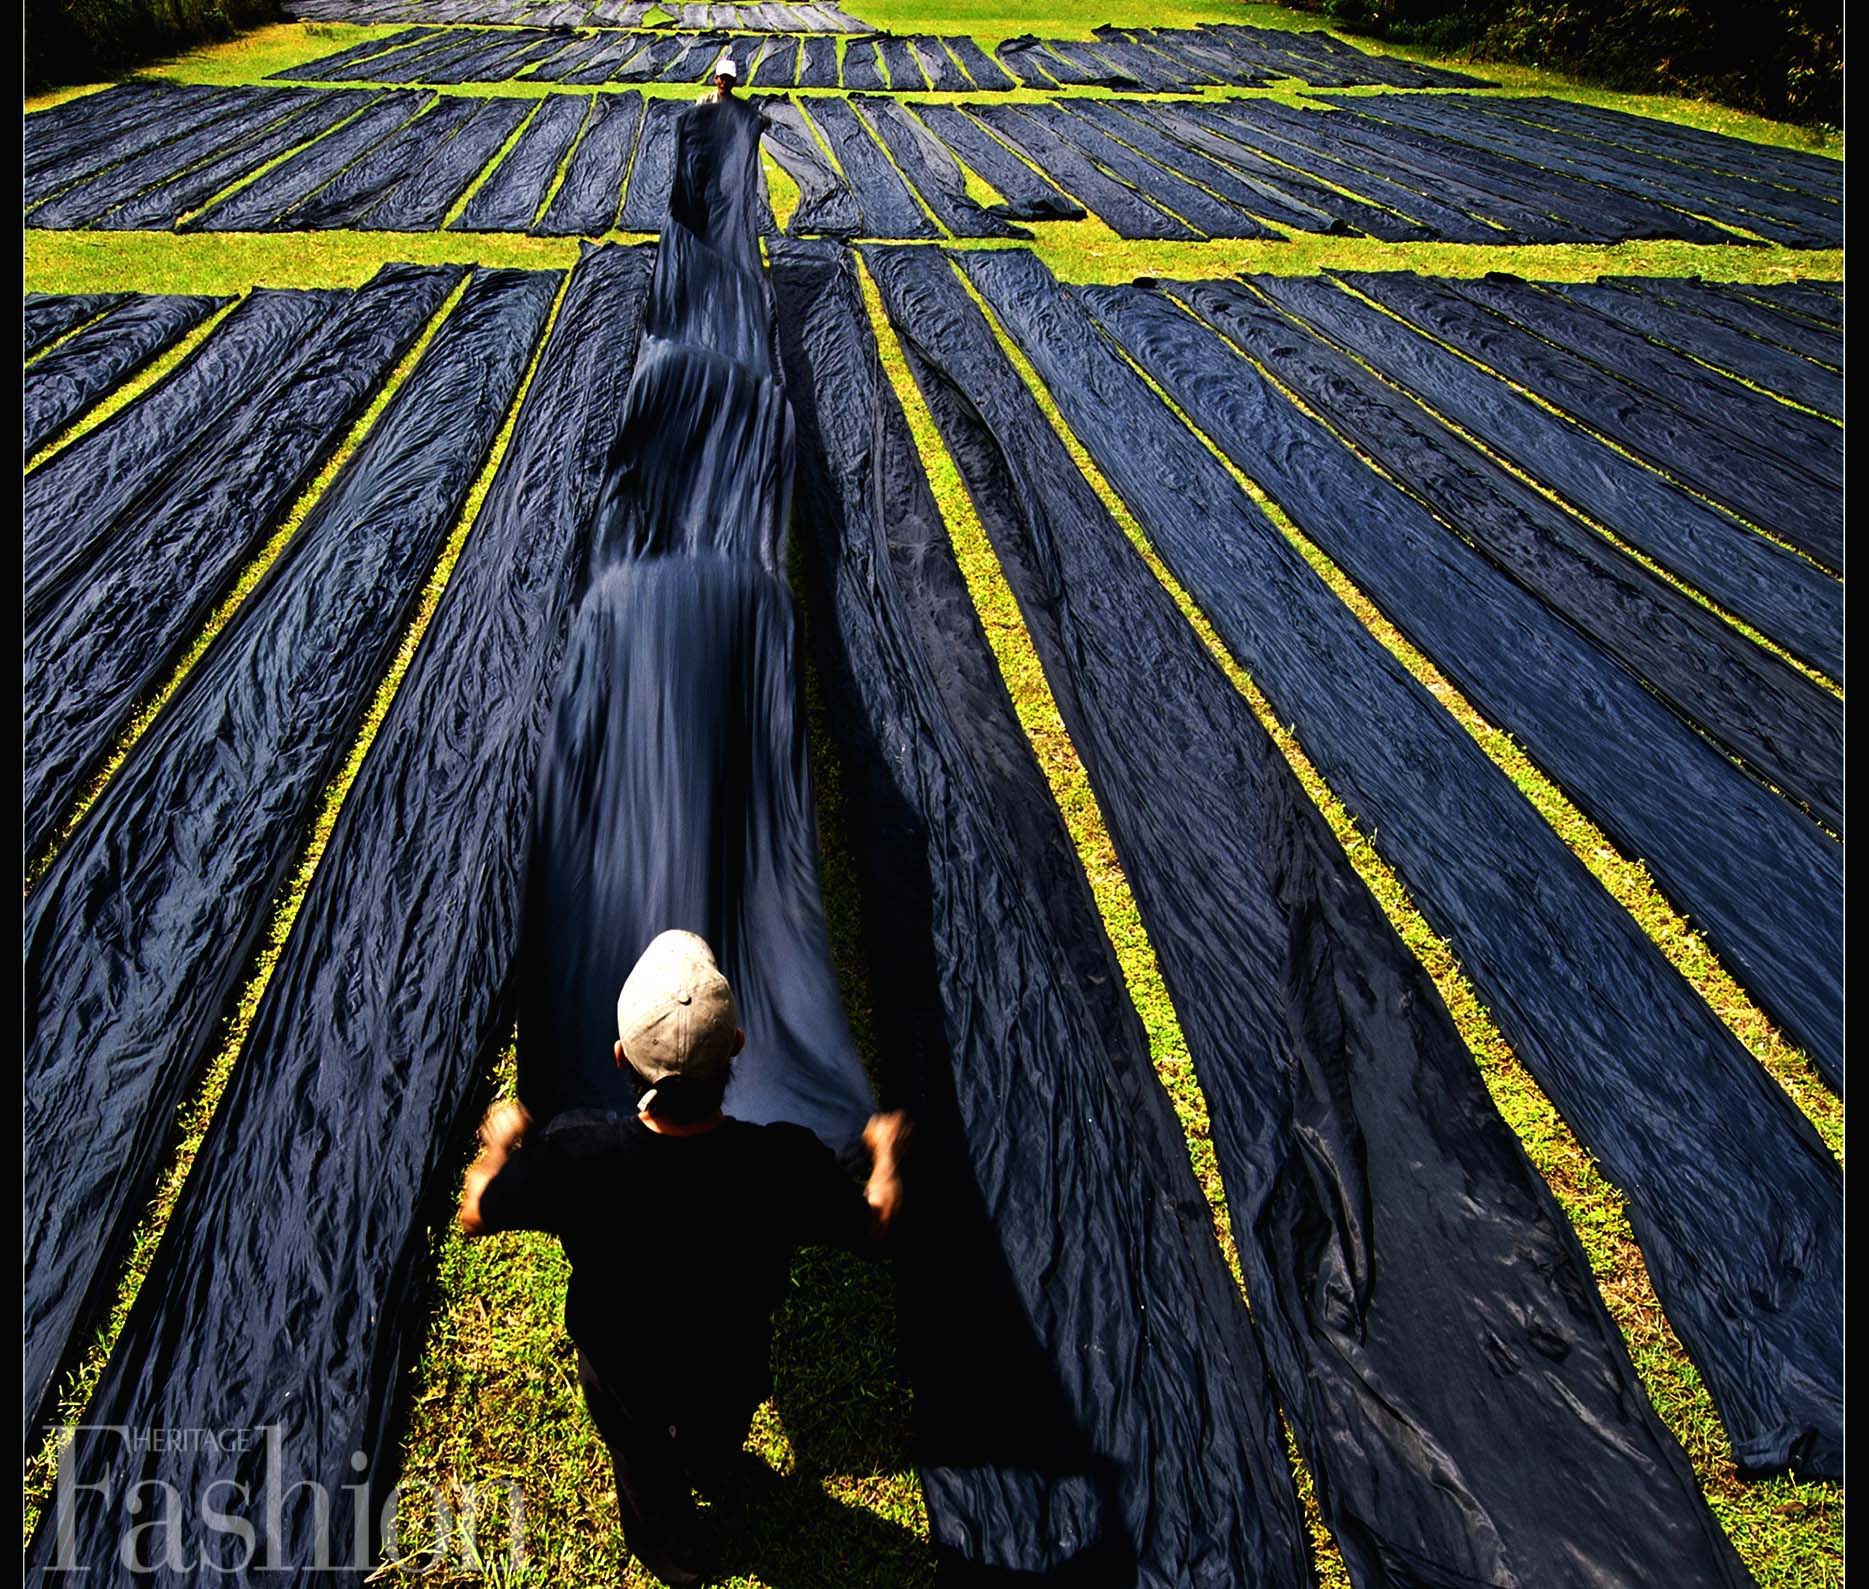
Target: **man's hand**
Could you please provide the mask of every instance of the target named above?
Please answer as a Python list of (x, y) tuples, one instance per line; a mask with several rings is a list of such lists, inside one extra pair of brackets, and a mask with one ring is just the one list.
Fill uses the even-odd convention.
[(902, 1110), (872, 1115), (865, 1128), (862, 1139), (872, 1155), (872, 1168), (864, 1191), (878, 1236), (885, 1235), (900, 1206), (902, 1191), (899, 1169), (900, 1155), (910, 1133), (910, 1119)]
[(529, 1113), (521, 1102), (515, 1099), (507, 1099), (496, 1103), (489, 1109), (480, 1129), (480, 1140), (484, 1149), (493, 1149), (504, 1155), (517, 1148), (532, 1123)]
[(496, 1103), (490, 1108), (480, 1128), (481, 1151), (466, 1173), (458, 1216), (461, 1229), (471, 1237), (488, 1233), (479, 1208), (482, 1191), (504, 1165), (510, 1154), (518, 1148), (532, 1123), (529, 1113), (519, 1101), (510, 1099)]

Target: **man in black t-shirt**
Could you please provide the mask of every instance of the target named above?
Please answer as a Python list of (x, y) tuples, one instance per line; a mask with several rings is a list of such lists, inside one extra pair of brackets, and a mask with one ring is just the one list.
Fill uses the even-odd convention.
[(536, 1132), (518, 1102), (496, 1104), (481, 1127), (482, 1151), (466, 1176), (459, 1218), (469, 1236), (529, 1228), (559, 1235), (571, 1265), (565, 1316), (587, 1405), (615, 1464), (620, 1518), (630, 1551), (671, 1585), (703, 1581), (690, 1487), (706, 1488), (730, 1471), (758, 1406), (770, 1392), (771, 1326), (797, 1246), (826, 1245), (877, 1255), (901, 1197), (896, 1155), (907, 1125), (900, 1113), (873, 1116), (863, 1135), (873, 1157), (868, 1184), (860, 1191), (821, 1142), (801, 1126), (741, 1122), (721, 1112), (732, 1061), (744, 1042), (730, 988), (703, 939), (674, 931), (652, 941), (621, 990), (614, 1058), (648, 1085), (633, 1116), (609, 1110), (565, 1110)]

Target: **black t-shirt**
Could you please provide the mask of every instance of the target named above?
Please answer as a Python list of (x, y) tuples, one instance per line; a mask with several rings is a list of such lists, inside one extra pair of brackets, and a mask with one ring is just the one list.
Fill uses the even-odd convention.
[(793, 1124), (758, 1125), (730, 1118), (708, 1133), (671, 1137), (650, 1131), (634, 1114), (582, 1109), (559, 1114), (515, 1151), (482, 1191), (479, 1210), (487, 1230), (537, 1229), (560, 1237), (572, 1268), (564, 1318), (569, 1335), (612, 1385), (650, 1375), (669, 1383), (730, 1380), (763, 1395), (769, 1361), (772, 1315), (783, 1296), (795, 1248), (822, 1244), (867, 1253), (873, 1246), (868, 1205), (858, 1187), (814, 1134)]

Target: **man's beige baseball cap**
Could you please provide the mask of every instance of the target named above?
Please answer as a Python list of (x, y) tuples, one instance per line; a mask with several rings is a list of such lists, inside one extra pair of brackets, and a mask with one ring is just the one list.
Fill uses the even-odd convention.
[(676, 1076), (704, 1080), (722, 1073), (732, 1057), (739, 1018), (733, 994), (706, 941), (692, 932), (673, 930), (660, 933), (646, 948), (624, 983), (617, 1004), (618, 1032), (629, 1064), (652, 1086)]
[(724, 77), (737, 81), (737, 66), (732, 56), (728, 55), (722, 58), (717, 64), (713, 74), (715, 78)]

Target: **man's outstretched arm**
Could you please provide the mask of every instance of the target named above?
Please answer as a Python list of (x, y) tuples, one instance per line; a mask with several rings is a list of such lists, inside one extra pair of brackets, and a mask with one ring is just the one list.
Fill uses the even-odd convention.
[(466, 1173), (458, 1215), (460, 1227), (469, 1237), (492, 1233), (481, 1212), (481, 1196), (486, 1187), (505, 1165), (511, 1154), (519, 1147), (532, 1123), (529, 1113), (518, 1100), (502, 1100), (490, 1109), (480, 1129), (481, 1150)]

